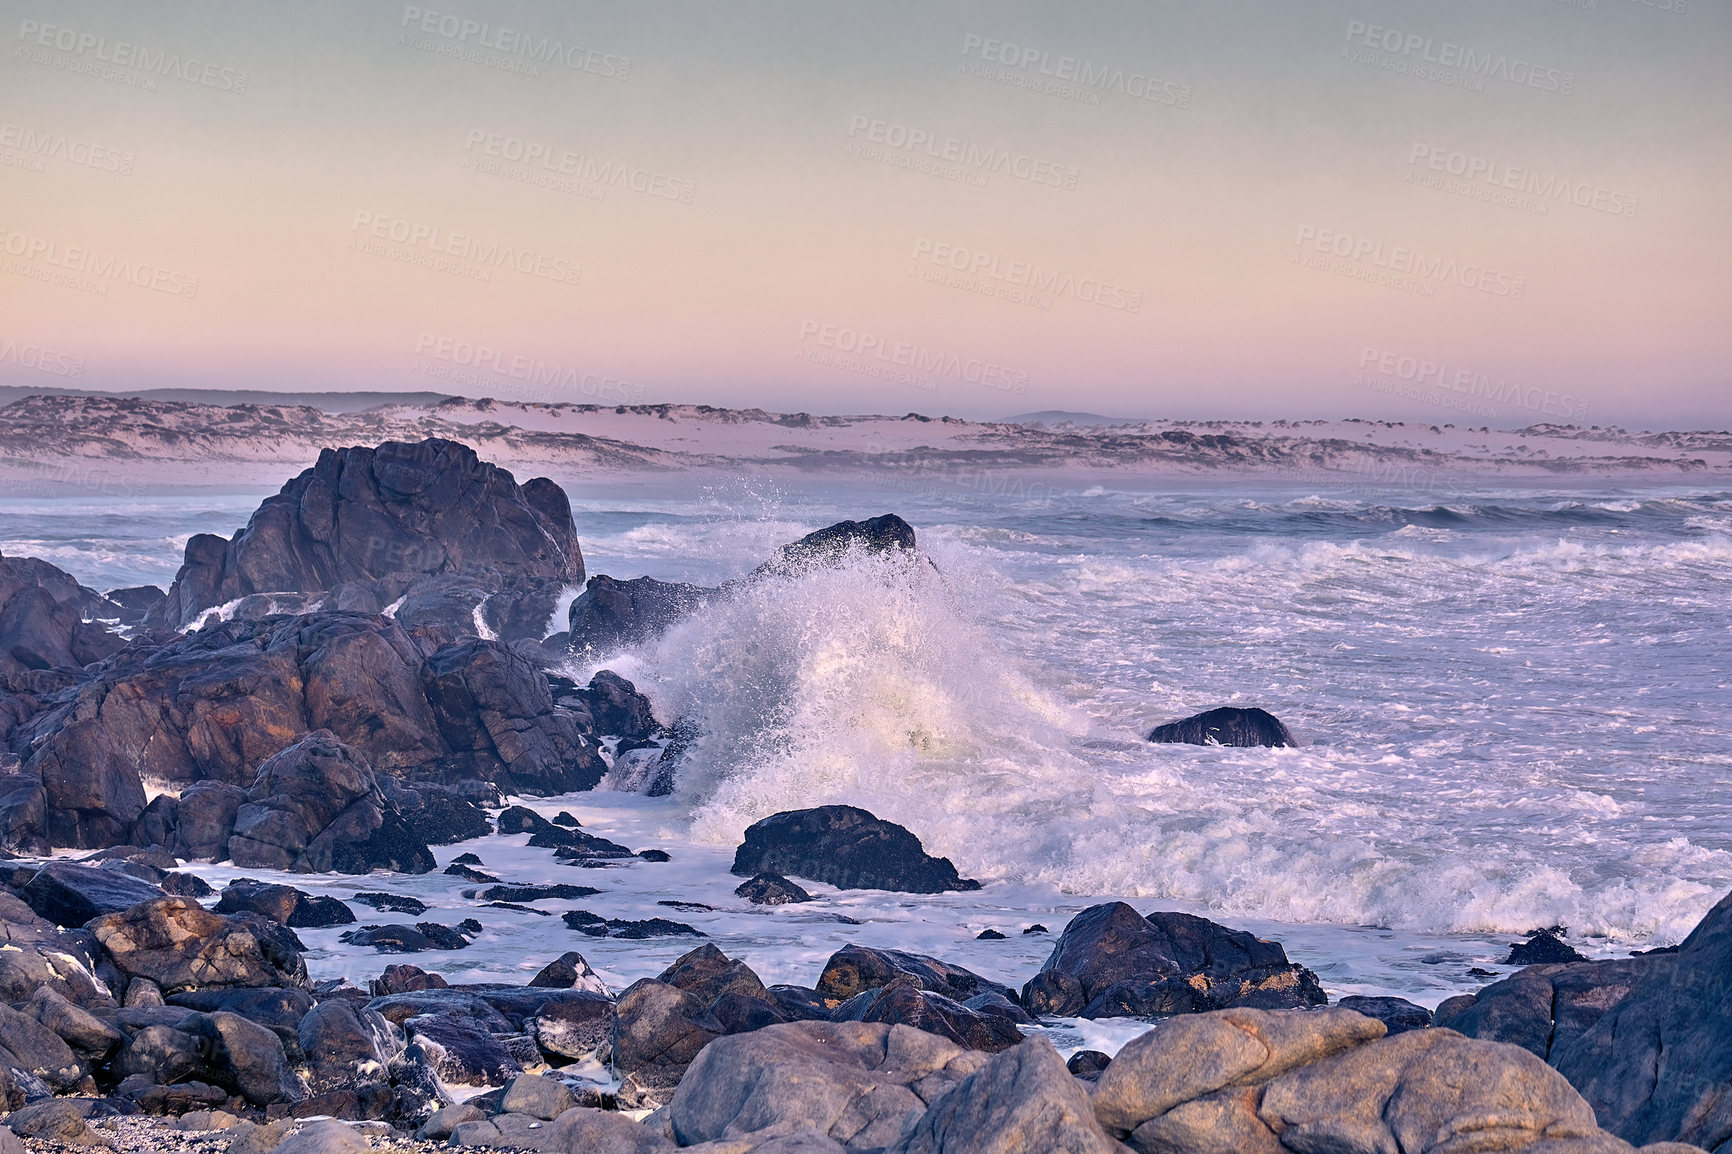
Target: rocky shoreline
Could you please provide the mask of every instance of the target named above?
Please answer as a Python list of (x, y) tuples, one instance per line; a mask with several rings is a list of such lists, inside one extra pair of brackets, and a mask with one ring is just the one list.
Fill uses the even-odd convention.
[[(757, 569), (718, 589), (587, 574), (565, 493), (540, 477), (522, 484), (460, 443), (436, 440), (326, 451), (231, 539), (195, 535), (171, 589), (95, 592), (41, 561), (0, 557), (0, 1088), (11, 1129), (34, 1149), (187, 1147), (298, 1154), (428, 1142), (541, 1150), (790, 1154), (794, 1151), (1493, 1151), (1732, 1150), (1732, 896), (1678, 948), (1616, 961), (1580, 961), (1546, 933), (1524, 946), (1538, 964), (1431, 1012), (1397, 998), (1330, 998), (1280, 944), (1188, 914), (1102, 902), (1071, 917), (1044, 965), (1013, 988), (941, 958), (858, 941), (832, 953), (808, 986), (772, 983), (707, 942), (616, 994), (575, 949), (548, 959), (529, 984), (458, 983), (409, 963), (388, 965), (365, 985), (309, 975), (299, 931), (340, 927), (346, 948), (386, 955), (467, 949), (481, 922), (418, 920), (428, 909), (389, 882), (436, 869), (433, 848), (508, 833), (577, 870), (638, 869), (669, 855), (599, 837), (566, 812), (551, 819), (511, 800), (613, 787), (656, 796), (673, 789), (690, 735), (623, 678), (604, 669), (582, 686), (553, 668), (569, 654), (641, 643), (742, 585), (865, 557), (923, 566), (913, 528), (894, 515), (838, 523), (784, 546)], [(748, 829), (732, 863), (740, 899), (770, 907), (811, 902), (805, 883), (926, 895), (980, 888), (906, 829), (851, 806), (777, 812)], [(598, 887), (507, 877), (467, 853), (446, 865), (474, 906), (552, 916), (535, 903), (558, 900), (571, 941), (703, 938), (676, 917), (619, 918), (582, 907)], [(1262, 710), (1233, 708), (1158, 727), (1150, 740), (1290, 746), (1293, 734)], [(1114, 1055), (1085, 1049), (1063, 1061), (1042, 1024), (1058, 1018), (1135, 1019), (1151, 1025)], [(353, 875), (358, 887), (347, 900), (239, 877), (216, 893), (187, 862), (290, 876)], [(580, 586), (562, 633), (548, 633), (555, 605)]]

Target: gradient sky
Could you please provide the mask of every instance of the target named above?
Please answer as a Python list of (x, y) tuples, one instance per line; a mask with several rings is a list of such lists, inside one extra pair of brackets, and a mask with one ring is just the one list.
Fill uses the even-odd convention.
[[(1158, 417), (1383, 417), (1510, 427), (1573, 416), (1585, 423), (1676, 427), (1732, 424), (1732, 147), (1732, 12), (1726, 0), (1194, 1), (1187, 3), (423, 3), (360, 0), (4, 0), (0, 31), (0, 385), (433, 390), (537, 400), (687, 402), (821, 412), (922, 412), (984, 417), (1051, 408)], [(543, 147), (568, 176), (486, 155)], [(567, 50), (531, 75), (519, 43)]]

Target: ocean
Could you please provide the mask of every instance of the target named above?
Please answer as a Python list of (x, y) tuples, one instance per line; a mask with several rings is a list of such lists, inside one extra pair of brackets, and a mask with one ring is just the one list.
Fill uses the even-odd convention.
[[(600, 792), (532, 802), (547, 815), (569, 809), (594, 833), (672, 852), (674, 862), (574, 873), (516, 835), (438, 849), (440, 864), (469, 849), (507, 880), (575, 880), (606, 887), (603, 897), (539, 906), (684, 920), (771, 980), (812, 984), (826, 956), (847, 941), (927, 951), (1018, 986), (1038, 968), (1056, 932), (1073, 912), (1104, 898), (1198, 913), (1281, 941), (1332, 993), (1394, 993), (1428, 1006), (1508, 972), (1502, 958), (1526, 930), (1559, 925), (1582, 952), (1602, 958), (1678, 941), (1732, 884), (1732, 492), (1684, 487), (1470, 488), (1448, 491), (1111, 480), (1026, 485), (935, 477), (889, 484), (877, 477), (593, 479), (555, 476), (569, 492), (590, 573), (716, 584), (752, 570), (778, 545), (838, 519), (897, 511), (917, 529), (924, 562), (861, 558), (842, 568), (760, 581), (648, 646), (571, 669), (614, 668), (648, 693), (664, 723), (685, 718), (701, 730), (669, 799)], [(905, 825), (985, 888), (935, 897), (829, 891), (810, 907), (752, 908), (732, 895), (731, 854), (745, 825), (780, 809), (848, 802)], [(97, 589), (171, 579), (189, 534), (238, 530), (264, 493), (0, 500), (1, 552), (44, 557)], [(489, 931), (468, 951), (415, 958), (454, 977), (520, 980), (566, 949), (579, 949), (616, 986), (657, 972), (692, 942), (582, 939), (555, 918), (473, 906), (458, 879), (435, 874), (413, 879), (291, 879), (320, 893), (389, 887), (482, 919)], [(1150, 745), (1152, 726), (1224, 704), (1264, 707), (1288, 723), (1301, 747), (1280, 750)], [(386, 960), (339, 946), (334, 929), (305, 931), (314, 976), (374, 976)], [(1113, 1048), (1115, 1025), (1077, 1022), (1071, 1044)], [(666, 900), (714, 907), (670, 913)], [(235, 871), (198, 866), (215, 883)]]

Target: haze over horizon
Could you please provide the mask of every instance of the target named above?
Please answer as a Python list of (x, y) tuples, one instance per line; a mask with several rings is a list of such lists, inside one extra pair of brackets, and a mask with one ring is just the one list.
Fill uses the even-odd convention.
[(980, 418), (1055, 409), (1131, 417), (1371, 418), (1514, 427), (1550, 420), (1656, 428), (1726, 427), (1732, 342), (1726, 205), (1732, 99), (1722, 78), (1732, 13), (1709, 0), (1473, 0), (1444, 11), (1395, 2), (1033, 5), (651, 5), (308, 3), (300, 5), (4, 0), (0, 118), (0, 386), (446, 392), (516, 400), (678, 402), (818, 412), (920, 412)]

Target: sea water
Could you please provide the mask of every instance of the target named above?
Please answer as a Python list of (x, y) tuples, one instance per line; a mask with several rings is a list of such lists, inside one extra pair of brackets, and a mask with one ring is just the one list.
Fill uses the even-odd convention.
[[(897, 511), (917, 529), (923, 560), (857, 557), (845, 566), (757, 579), (650, 645), (572, 663), (573, 675), (613, 667), (649, 694), (662, 721), (686, 720), (700, 732), (667, 799), (603, 791), (531, 802), (547, 815), (566, 808), (602, 837), (670, 850), (675, 861), (580, 871), (510, 835), (438, 850), (440, 862), (471, 849), (506, 881), (576, 880), (604, 891), (582, 902), (537, 902), (551, 917), (476, 906), (453, 876), (291, 879), (321, 893), (380, 887), (423, 897), (436, 921), (477, 916), (488, 929), (469, 950), (415, 957), (455, 978), (520, 980), (565, 949), (579, 949), (616, 985), (654, 974), (693, 942), (587, 939), (556, 917), (576, 906), (610, 917), (684, 920), (771, 980), (811, 984), (829, 953), (850, 941), (930, 952), (1017, 986), (1038, 968), (1056, 932), (1074, 911), (1106, 898), (1196, 913), (1282, 941), (1333, 993), (1393, 993), (1428, 1005), (1489, 982), (1522, 932), (1560, 924), (1583, 952), (1604, 957), (1677, 941), (1732, 884), (1732, 659), (1732, 493), (1698, 487), (1468, 488), (1446, 493), (1109, 481), (1028, 487), (886, 484), (867, 479), (609, 481), (557, 476), (570, 494), (590, 573), (719, 584), (753, 570), (779, 545), (834, 520)], [(932, 898), (812, 887), (820, 902), (764, 910), (732, 896), (731, 853), (746, 825), (780, 809), (850, 803), (907, 826), (986, 888)], [(44, 556), (98, 589), (171, 578), (189, 533), (238, 529), (262, 493), (194, 497), (0, 502), (4, 553)], [(1263, 706), (1288, 723), (1301, 745), (1281, 750), (1150, 745), (1152, 726), (1220, 705)], [(335, 930), (304, 931), (315, 976), (373, 976), (385, 960), (340, 946)], [(1111, 1028), (1076, 1025), (1078, 1043), (1109, 1045)]]

